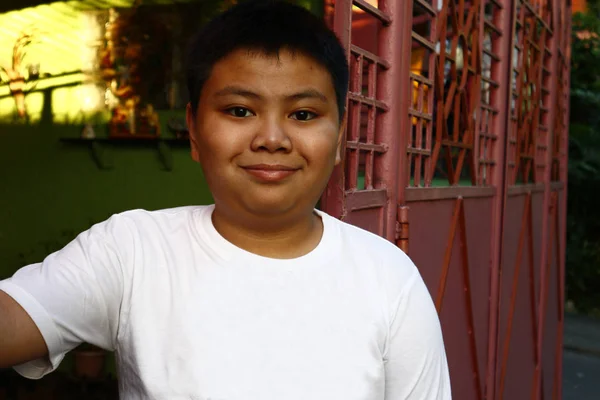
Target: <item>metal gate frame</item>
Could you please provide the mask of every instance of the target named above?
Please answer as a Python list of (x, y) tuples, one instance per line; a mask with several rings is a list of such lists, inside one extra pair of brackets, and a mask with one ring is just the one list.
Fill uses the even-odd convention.
[[(336, 169), (322, 199), (322, 208), (330, 214), (387, 238), (408, 253), (419, 267), (440, 313), (447, 349), (454, 396), (461, 399), (561, 399), (561, 382), (566, 204), (571, 5), (565, 0), (328, 0), (325, 15), (347, 50), (352, 72), (343, 165)], [(439, 186), (440, 174), (445, 173), (446, 185)]]

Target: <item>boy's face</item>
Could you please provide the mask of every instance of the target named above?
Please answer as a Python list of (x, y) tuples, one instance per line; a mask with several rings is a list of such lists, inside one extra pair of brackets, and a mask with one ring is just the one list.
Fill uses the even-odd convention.
[(340, 146), (343, 127), (340, 123), (334, 87), (329, 72), (310, 57), (282, 50), (277, 58), (241, 49), (232, 53), (214, 65), (211, 75), (204, 85), (195, 116), (188, 105), (187, 117), (194, 160), (200, 162), (217, 206), (229, 212), (268, 216), (306, 212), (312, 209), (326, 185), (333, 169), (340, 161)]

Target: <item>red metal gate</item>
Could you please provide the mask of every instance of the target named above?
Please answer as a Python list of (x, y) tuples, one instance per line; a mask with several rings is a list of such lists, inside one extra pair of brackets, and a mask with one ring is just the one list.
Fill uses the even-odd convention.
[(566, 155), (568, 130), (570, 7), (565, 0), (329, 0), (326, 16), (348, 50), (351, 72), (345, 164), (336, 170), (321, 202), (328, 213), (388, 238), (407, 252), (419, 267), (441, 315), (455, 399), (561, 399), (561, 373), (566, 205)]

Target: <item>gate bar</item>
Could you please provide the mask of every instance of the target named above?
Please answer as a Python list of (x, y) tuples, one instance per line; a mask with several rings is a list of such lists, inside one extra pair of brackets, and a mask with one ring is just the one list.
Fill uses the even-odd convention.
[[(499, 337), (498, 333), (499, 311), (499, 294), (500, 276), (503, 248), (503, 217), (505, 212), (508, 187), (507, 172), (508, 172), (507, 153), (510, 123), (510, 104), (512, 97), (511, 77), (512, 70), (514, 18), (516, 10), (516, 0), (508, 0), (502, 8), (497, 9), (493, 21), (493, 25), (501, 28), (502, 34), (491, 46), (498, 48), (493, 52), (500, 55), (500, 60), (492, 65), (491, 75), (493, 80), (501, 83), (501, 87), (494, 91), (491, 103), (495, 105), (498, 110), (493, 123), (494, 129), (498, 136), (494, 148), (493, 157), (497, 162), (492, 175), (492, 183), (498, 190), (493, 204), (491, 246), (489, 324), (487, 370), (485, 397), (488, 400), (494, 400), (496, 396), (496, 381), (497, 353)], [(485, 20), (485, 7), (481, 7), (481, 21)]]
[[(321, 208), (327, 211), (331, 215), (336, 218), (341, 219), (345, 216), (344, 201), (344, 174), (343, 170), (346, 157), (345, 142), (346, 144), (347, 130), (345, 126), (344, 136), (342, 139), (342, 147), (340, 151), (342, 159), (341, 163), (335, 167), (325, 190), (321, 198)], [(346, 52), (346, 59), (350, 61), (352, 8), (351, 4), (352, 0), (336, 0), (333, 4), (333, 30), (337, 35)], [(344, 124), (348, 115), (348, 109), (349, 99), (347, 97)]]
[(404, 186), (396, 187), (399, 167), (406, 158), (406, 143), (403, 143), (403, 123), (406, 109), (403, 100), (403, 86), (407, 80), (403, 73), (409, 70), (410, 57), (405, 55), (411, 50), (406, 44), (406, 28), (412, 25), (404, 22), (413, 15), (406, 13), (407, 3), (412, 6), (412, 1), (400, 2), (396, 0), (379, 0), (379, 7), (382, 12), (390, 17), (389, 25), (381, 28), (379, 33), (378, 42), (379, 56), (389, 63), (389, 67), (378, 80), (377, 92), (380, 99), (384, 99), (391, 109), (380, 115), (380, 122), (378, 129), (381, 135), (379, 140), (389, 145), (389, 150), (381, 156), (381, 162), (374, 165), (381, 171), (375, 175), (386, 178), (385, 185), (388, 191), (388, 202), (384, 209), (385, 215), (384, 237), (396, 244), (397, 200)]
[[(547, 308), (548, 287), (545, 285), (548, 281), (547, 276), (549, 272), (546, 267), (549, 262), (548, 246), (550, 246), (553, 239), (548, 233), (551, 224), (550, 219), (554, 217), (554, 212), (551, 213), (551, 190), (550, 185), (551, 177), (552, 155), (551, 149), (555, 126), (553, 123), (545, 123), (549, 128), (546, 134), (546, 146), (545, 162), (546, 166), (543, 177), (544, 191), (543, 197), (541, 235), (541, 247), (539, 264), (535, 267), (539, 268), (539, 288), (537, 323), (536, 349), (536, 366), (534, 374), (534, 385), (533, 400), (541, 399), (543, 370), (542, 365), (542, 353), (544, 337), (544, 325)], [(557, 25), (560, 9), (559, 2), (565, 0), (551, 0), (551, 27), (550, 49), (551, 55), (549, 95), (550, 99), (549, 112), (545, 114), (545, 118), (552, 121), (556, 110), (557, 83), (559, 55), (558, 48), (559, 31), (560, 27)], [(541, 62), (543, 68), (546, 43), (539, 43), (542, 49)], [(540, 81), (544, 78), (542, 71)], [(558, 264), (556, 268), (562, 268)]]

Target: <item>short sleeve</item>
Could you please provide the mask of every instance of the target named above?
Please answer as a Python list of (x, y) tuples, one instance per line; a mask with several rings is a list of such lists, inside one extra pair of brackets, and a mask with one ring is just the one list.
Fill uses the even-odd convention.
[(451, 393), (449, 375), (441, 328), (437, 313), (430, 295), (416, 267), (414, 272), (395, 302), (384, 353), (384, 360), (386, 380), (385, 387), (385, 400), (451, 400)]
[(109, 350), (115, 350), (119, 323), (119, 312), (123, 294), (123, 277), (122, 268), (125, 261), (121, 249), (127, 241), (127, 232), (126, 225), (118, 220), (118, 216), (113, 216), (109, 220), (96, 225), (81, 234), (64, 248), (48, 256), (42, 263), (34, 264), (21, 268), (10, 278), (0, 282), (0, 289), (15, 299), (27, 312), (40, 330), (49, 350), (50, 365), (46, 360), (38, 360), (14, 367), (21, 374), (29, 378), (38, 379), (57, 368), (66, 353), (84, 342)]

